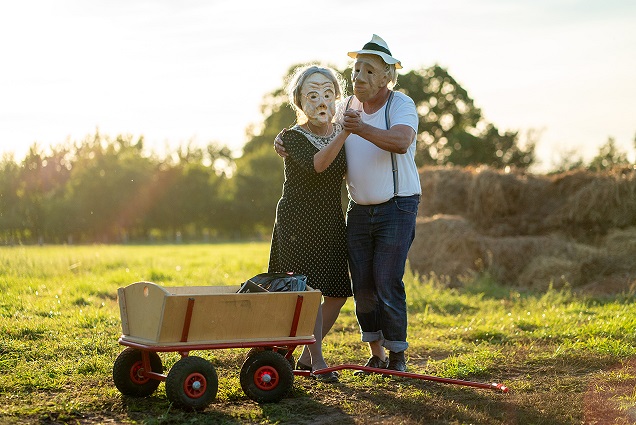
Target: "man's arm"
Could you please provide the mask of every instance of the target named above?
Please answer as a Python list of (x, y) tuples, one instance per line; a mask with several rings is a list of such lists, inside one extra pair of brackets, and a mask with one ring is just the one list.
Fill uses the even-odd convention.
[(343, 125), (345, 130), (358, 135), (376, 145), (381, 149), (399, 154), (403, 154), (407, 152), (408, 148), (414, 140), (415, 132), (410, 126), (400, 124), (393, 126), (388, 130), (377, 128), (362, 122), (359, 112), (354, 110), (347, 110), (344, 115)]
[(288, 155), (283, 145), (282, 137), (285, 133), (287, 129), (283, 129), (275, 138), (274, 143), (274, 148), (277, 154), (282, 158), (286, 158)]

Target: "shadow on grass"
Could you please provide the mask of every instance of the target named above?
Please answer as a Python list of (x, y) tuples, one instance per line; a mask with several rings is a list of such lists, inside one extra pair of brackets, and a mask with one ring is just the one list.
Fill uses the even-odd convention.
[(227, 401), (217, 400), (210, 404), (204, 411), (196, 412), (172, 408), (170, 403), (164, 398), (152, 396), (144, 398), (122, 397), (123, 411), (119, 419), (123, 419), (146, 425), (209, 424), (228, 425), (249, 423), (302, 424), (336, 424), (352, 425), (356, 423), (353, 417), (344, 412), (340, 407), (328, 404), (324, 404), (307, 395), (303, 389), (295, 386), (294, 390), (279, 402), (259, 404), (246, 397), (238, 400)]
[[(161, 424), (222, 424), (262, 423), (322, 425), (327, 424), (428, 424), (437, 425), (453, 423), (563, 425), (586, 422), (592, 418), (600, 423), (621, 423), (630, 415), (617, 407), (616, 398), (634, 385), (636, 369), (633, 363), (612, 362), (609, 358), (593, 360), (566, 358), (546, 358), (521, 368), (493, 370), (483, 376), (472, 376), (465, 378), (471, 381), (486, 382), (495, 375), (511, 389), (508, 393), (412, 378), (384, 377), (376, 375), (360, 378), (353, 376), (350, 371), (343, 371), (339, 384), (322, 384), (297, 376), (292, 392), (278, 403), (258, 404), (244, 396), (228, 400), (216, 400), (203, 412), (196, 413), (172, 409), (169, 402), (161, 395), (138, 399), (122, 397), (124, 419), (146, 425)], [(611, 375), (598, 374), (602, 370), (622, 372)]]
[(216, 407), (216, 403), (212, 403), (205, 411), (199, 412), (195, 412), (172, 408), (171, 403), (164, 398), (152, 396), (151, 397), (139, 398), (122, 396), (123, 410), (122, 414), (127, 420), (146, 425), (212, 424), (226, 425), (235, 424), (243, 424), (245, 421)]
[(499, 393), (488, 390), (483, 390), (408, 378), (380, 378), (386, 382), (378, 382), (370, 378), (364, 378), (371, 381), (363, 383), (366, 389), (347, 386), (340, 388), (341, 398), (356, 400), (360, 408), (356, 418), (364, 423), (386, 424), (399, 423), (445, 424), (456, 423), (503, 424), (539, 424), (562, 425), (572, 423), (565, 420), (557, 420), (533, 406), (519, 406), (514, 403), (508, 394)]

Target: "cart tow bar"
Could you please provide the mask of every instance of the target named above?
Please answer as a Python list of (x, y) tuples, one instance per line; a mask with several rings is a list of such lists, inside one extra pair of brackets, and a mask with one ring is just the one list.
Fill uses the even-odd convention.
[[(472, 387), (484, 389), (488, 389), (505, 393), (509, 391), (508, 387), (499, 383), (482, 383), (450, 378), (444, 378), (435, 376), (427, 375), (376, 368), (352, 364), (344, 364), (313, 371), (313, 375), (328, 373), (334, 371), (350, 369), (381, 374), (424, 380)], [(311, 373), (310, 371), (295, 370), (294, 373), (296, 375), (309, 377)]]

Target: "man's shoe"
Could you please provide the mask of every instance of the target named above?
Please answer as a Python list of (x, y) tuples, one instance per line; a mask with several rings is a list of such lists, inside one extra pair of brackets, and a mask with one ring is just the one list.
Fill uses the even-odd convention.
[(321, 374), (316, 374), (312, 372), (310, 376), (316, 380), (316, 381), (326, 383), (335, 383), (339, 382), (339, 374), (335, 371), (325, 373)]
[[(388, 360), (382, 360), (378, 357), (374, 355), (372, 357), (368, 359), (367, 364), (366, 362), (365, 367), (369, 367), (382, 369), (386, 369), (388, 364)], [(363, 370), (358, 370), (354, 372), (354, 375), (359, 376), (365, 376), (371, 373)]]
[(389, 354), (388, 365), (385, 369), (392, 370), (402, 372), (406, 372), (406, 363), (404, 351), (400, 352), (394, 352), (390, 351)]

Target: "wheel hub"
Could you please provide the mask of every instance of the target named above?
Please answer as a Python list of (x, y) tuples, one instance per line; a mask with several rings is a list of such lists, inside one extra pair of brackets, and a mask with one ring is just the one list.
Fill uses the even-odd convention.
[(192, 373), (185, 379), (184, 384), (184, 391), (187, 396), (195, 399), (200, 397), (204, 395), (206, 390), (206, 377), (199, 373)]
[(145, 376), (145, 371), (143, 367), (143, 362), (139, 361), (132, 366), (130, 370), (130, 375), (131, 381), (139, 385), (143, 384), (149, 381), (150, 378)]

